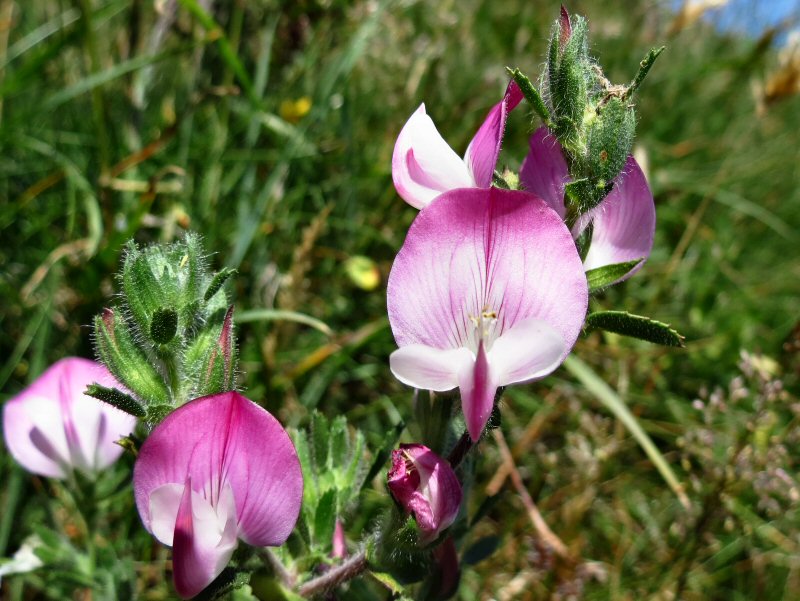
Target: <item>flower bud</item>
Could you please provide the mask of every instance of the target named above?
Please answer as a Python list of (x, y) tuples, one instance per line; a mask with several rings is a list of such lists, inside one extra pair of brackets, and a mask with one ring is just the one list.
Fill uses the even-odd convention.
[(425, 545), (436, 539), (438, 535), (455, 521), (459, 511), (462, 495), (461, 486), (449, 463), (424, 446), (417, 444), (407, 444), (392, 452), (392, 466), (388, 475), (388, 486), (392, 495), (407, 513), (413, 513), (421, 535), (420, 542)]

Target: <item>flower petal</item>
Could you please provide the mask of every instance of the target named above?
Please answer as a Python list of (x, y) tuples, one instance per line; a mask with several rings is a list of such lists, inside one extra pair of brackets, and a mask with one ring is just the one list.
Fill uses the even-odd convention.
[(303, 483), (298, 459), (290, 439), (277, 420), (265, 410), (236, 392), (228, 392), (196, 399), (174, 411), (154, 430), (142, 446), (134, 471), (134, 489), (138, 511), (147, 530), (154, 532), (149, 509), (150, 497), (154, 490), (164, 485), (184, 482), (187, 476), (191, 478), (195, 489), (213, 504), (219, 500), (226, 484), (230, 486), (235, 502), (240, 537), (248, 543), (259, 546), (282, 544), (291, 532), (299, 514)]
[[(173, 578), (176, 591), (183, 598), (189, 598), (198, 594), (220, 574), (230, 559), (237, 544), (236, 535), (236, 523), (233, 500), (223, 501), (216, 509), (207, 501), (192, 491), (191, 479), (187, 479), (179, 505), (173, 538)], [(221, 517), (224, 524), (222, 531), (217, 528)]]
[(107, 386), (121, 387), (104, 366), (92, 361), (73, 357), (60, 360), (51, 366), (27, 388), (4, 405), (4, 438), (11, 454), (28, 471), (49, 477), (64, 478), (70, 470), (76, 468), (91, 474), (113, 463), (124, 450), (113, 442), (131, 432), (135, 425), (135, 418), (84, 394), (85, 387), (95, 381)]
[[(656, 216), (653, 197), (643, 172), (633, 157), (629, 156), (623, 171), (616, 179), (612, 190), (603, 202), (592, 212), (593, 220), (593, 229), (591, 245), (583, 262), (586, 270), (648, 257), (652, 249), (655, 229)], [(642, 262), (618, 281), (628, 278), (642, 266)]]
[(564, 187), (570, 180), (568, 169), (560, 145), (555, 137), (551, 135), (546, 127), (539, 127), (531, 137), (529, 143), (530, 148), (529, 153), (523, 161), (520, 171), (520, 180), (525, 190), (541, 198), (563, 218), (565, 217), (564, 194)]
[(515, 383), (528, 381), (546, 376), (560, 365), (564, 352), (564, 342), (559, 333), (547, 323), (539, 319), (531, 318), (519, 322), (500, 336), (494, 343), (489, 354), (489, 361), (496, 368), (498, 385), (503, 386)]
[(477, 356), (474, 363), (469, 370), (462, 372), (459, 385), (462, 403), (462, 410), (469, 434), (473, 442), (478, 441), (491, 414), (498, 385), (495, 372), (489, 364), (482, 340), (479, 344)]
[(459, 376), (462, 370), (474, 363), (474, 358), (468, 349), (462, 348), (445, 350), (420, 344), (412, 344), (394, 351), (390, 356), (390, 367), (394, 375), (402, 382), (415, 388), (436, 391), (442, 391), (451, 390), (459, 385)]
[(474, 320), (487, 310), (496, 312), (499, 334), (528, 318), (537, 318), (549, 324), (564, 339), (564, 358), (581, 331), (588, 301), (586, 278), (571, 235), (557, 214), (535, 196), (519, 191), (471, 188), (445, 192), (419, 214), (410, 227), (406, 239), (393, 264), (387, 287), (387, 303), (391, 329), (400, 348), (416, 343), (440, 349), (470, 348), (474, 354), (477, 350)]
[(423, 103), (406, 123), (401, 131), (395, 144), (392, 161), (392, 176), (398, 194), (412, 206), (421, 209), (442, 192), (450, 189), (474, 186), (474, 181), (467, 167), (462, 160), (443, 139), (425, 110)]
[(492, 108), (470, 143), (465, 154), (464, 161), (468, 167), (476, 187), (488, 188), (492, 185), (494, 171), (500, 151), (508, 113), (518, 105), (522, 98), (522, 94), (517, 84), (512, 80), (508, 86), (503, 99)]

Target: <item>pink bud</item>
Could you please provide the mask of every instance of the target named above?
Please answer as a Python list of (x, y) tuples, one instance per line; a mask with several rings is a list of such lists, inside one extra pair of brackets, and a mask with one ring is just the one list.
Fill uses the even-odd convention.
[(571, 26), (569, 14), (565, 7), (561, 4), (560, 13), (560, 37), (559, 42), (560, 50), (563, 51), (571, 35)]
[(332, 550), (331, 557), (341, 559), (347, 556), (346, 539), (344, 530), (341, 521), (337, 519), (335, 523), (335, 527), (332, 542)]
[(462, 496), (461, 486), (449, 463), (424, 446), (417, 444), (403, 445), (392, 453), (392, 467), (388, 475), (388, 486), (395, 499), (408, 512), (413, 513), (422, 535), (420, 540), (421, 544), (428, 544), (438, 537), (440, 533), (454, 522), (458, 514)]

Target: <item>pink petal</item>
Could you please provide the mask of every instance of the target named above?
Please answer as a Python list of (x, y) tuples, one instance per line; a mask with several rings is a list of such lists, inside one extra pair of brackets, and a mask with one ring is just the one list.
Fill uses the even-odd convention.
[(565, 351), (564, 342), (559, 333), (543, 321), (533, 318), (520, 321), (500, 336), (494, 343), (489, 353), (489, 362), (496, 367), (498, 385), (503, 386), (515, 383), (529, 381), (546, 376), (559, 366)]
[(134, 471), (134, 489), (138, 511), (145, 526), (151, 533), (150, 495), (162, 485), (185, 482), (187, 476), (191, 478), (195, 490), (214, 505), (226, 484), (230, 486), (235, 502), (240, 538), (251, 544), (259, 546), (282, 544), (291, 532), (299, 514), (303, 484), (298, 458), (290, 439), (277, 420), (265, 410), (236, 392), (228, 392), (196, 399), (174, 411), (154, 430), (142, 446)]
[(465, 164), (440, 135), (426, 111), (423, 103), (409, 119), (401, 131), (395, 145), (392, 161), (392, 176), (398, 194), (412, 206), (421, 209), (442, 192), (450, 189), (474, 186), (474, 181)]
[(489, 364), (482, 341), (479, 345), (477, 356), (472, 369), (464, 373), (460, 382), (460, 389), (462, 404), (462, 410), (470, 437), (474, 443), (478, 441), (491, 414), (498, 385), (496, 374)]
[[(230, 496), (230, 488), (222, 496), (220, 506), (215, 508), (204, 499), (192, 491), (191, 480), (187, 479), (179, 505), (173, 538), (173, 578), (176, 591), (183, 598), (189, 598), (198, 594), (220, 574), (230, 559), (236, 546), (236, 524), (233, 500)], [(225, 525), (220, 528), (220, 522)]]
[(513, 80), (509, 84), (503, 99), (493, 107), (469, 144), (464, 158), (476, 187), (487, 188), (491, 186), (495, 168), (500, 151), (508, 113), (518, 105), (522, 98), (521, 90)]
[(106, 368), (95, 362), (79, 358), (65, 358), (52, 365), (34, 383), (4, 405), (4, 436), (10, 452), (21, 465), (33, 473), (63, 479), (71, 469), (80, 469), (90, 475), (114, 462), (124, 450), (113, 442), (133, 431), (136, 419), (83, 393), (87, 385), (97, 382), (107, 386), (120, 386)]
[[(586, 270), (613, 264), (626, 262), (648, 257), (653, 245), (656, 215), (653, 197), (643, 172), (633, 157), (629, 156), (624, 170), (616, 179), (612, 191), (593, 213), (593, 229), (591, 246), (584, 260), (584, 266)], [(642, 262), (618, 281), (628, 278), (642, 266)]]
[(501, 333), (524, 319), (537, 318), (549, 324), (564, 340), (566, 355), (580, 333), (588, 301), (586, 278), (571, 235), (557, 214), (533, 195), (518, 191), (473, 188), (447, 191), (420, 213), (410, 227), (406, 239), (395, 260), (388, 280), (387, 301), (391, 328), (399, 347), (418, 344), (441, 349), (476, 348), (473, 319), (488, 309), (497, 313), (497, 327)]
[(468, 349), (464, 348), (450, 349), (445, 350), (420, 344), (412, 344), (394, 351), (390, 356), (390, 367), (394, 375), (403, 383), (423, 390), (442, 391), (451, 390), (459, 385), (459, 376), (464, 369), (469, 369), (474, 362), (474, 358)]
[(530, 149), (529, 153), (523, 161), (520, 171), (520, 181), (526, 191), (530, 192), (543, 199), (563, 219), (565, 215), (564, 196), (564, 187), (570, 180), (568, 169), (560, 145), (554, 136), (550, 134), (546, 127), (539, 127), (531, 137), (529, 143)]

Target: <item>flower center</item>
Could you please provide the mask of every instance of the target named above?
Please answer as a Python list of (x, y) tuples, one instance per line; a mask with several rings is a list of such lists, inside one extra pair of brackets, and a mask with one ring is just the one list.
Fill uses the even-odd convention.
[(481, 312), (478, 316), (468, 315), (469, 319), (473, 326), (472, 338), (470, 341), (470, 350), (477, 354), (478, 348), (481, 341), (482, 341), (486, 352), (490, 351), (493, 341), (499, 336), (496, 330), (498, 321), (498, 313), (488, 306), (484, 306)]

